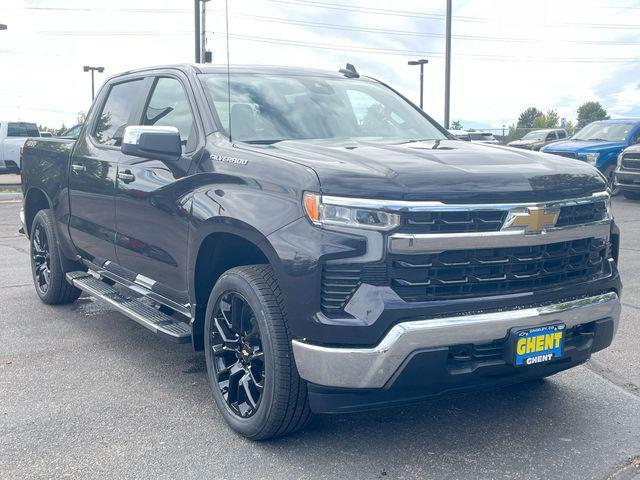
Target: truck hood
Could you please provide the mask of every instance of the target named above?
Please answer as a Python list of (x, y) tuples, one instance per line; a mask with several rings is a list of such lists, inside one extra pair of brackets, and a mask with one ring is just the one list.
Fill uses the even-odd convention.
[(358, 141), (314, 141), (286, 141), (264, 147), (250, 146), (252, 150), (268, 153), (306, 166), (314, 170), (318, 176), (322, 194), (385, 199), (434, 200), (460, 203), (474, 201), (481, 202), (542, 201), (589, 195), (607, 188), (603, 178), (594, 168), (584, 163), (526, 150), (518, 150), (501, 146), (449, 140), (396, 143), (385, 143)]
[(606, 142), (574, 140), (567, 140), (553, 143), (543, 149), (544, 152), (562, 152), (581, 153), (602, 152), (610, 150), (622, 149), (627, 145), (623, 142)]
[(510, 142), (506, 145), (511, 146), (529, 146), (533, 145), (537, 143), (543, 143), (543, 141), (541, 140), (517, 140)]

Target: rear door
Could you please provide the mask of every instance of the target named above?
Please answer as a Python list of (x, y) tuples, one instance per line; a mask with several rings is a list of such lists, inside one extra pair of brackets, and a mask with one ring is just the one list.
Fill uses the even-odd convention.
[(103, 265), (107, 261), (115, 261), (115, 187), (118, 162), (124, 157), (120, 150), (124, 128), (135, 122), (140, 110), (140, 105), (144, 100), (145, 81), (142, 77), (111, 84), (101, 92), (87, 125), (87, 131), (79, 137), (72, 154), (69, 176), (70, 222), (70, 236), (83, 257), (99, 265)]
[(144, 125), (173, 126), (180, 131), (183, 149), (183, 157), (175, 163), (136, 157), (129, 157), (119, 164), (116, 199), (117, 235), (117, 257), (120, 265), (135, 274), (136, 281), (180, 305), (188, 303), (187, 284), (188, 246), (188, 196), (192, 188), (185, 180), (193, 158), (198, 156), (204, 145), (204, 135), (196, 121), (197, 112), (186, 77), (177, 73), (167, 73), (154, 76), (149, 97), (143, 109), (140, 123)]

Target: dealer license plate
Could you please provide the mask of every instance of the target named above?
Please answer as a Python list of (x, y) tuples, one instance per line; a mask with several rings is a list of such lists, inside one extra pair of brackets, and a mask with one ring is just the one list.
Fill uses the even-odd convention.
[(560, 324), (515, 331), (513, 340), (514, 364), (517, 366), (526, 366), (549, 362), (562, 356), (565, 326)]

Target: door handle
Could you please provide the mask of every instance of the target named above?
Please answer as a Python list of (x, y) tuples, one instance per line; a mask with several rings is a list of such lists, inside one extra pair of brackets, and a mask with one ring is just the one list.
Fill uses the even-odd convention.
[(128, 170), (123, 172), (118, 172), (117, 177), (125, 183), (129, 183), (134, 181), (135, 180), (135, 176)]
[(77, 174), (86, 171), (86, 166), (79, 164), (75, 163), (71, 165), (71, 167), (72, 171)]

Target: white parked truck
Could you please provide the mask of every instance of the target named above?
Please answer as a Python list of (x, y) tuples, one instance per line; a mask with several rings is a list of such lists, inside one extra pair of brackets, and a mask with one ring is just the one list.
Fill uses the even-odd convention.
[(27, 138), (32, 137), (40, 137), (40, 133), (36, 124), (27, 122), (0, 121), (0, 173), (9, 172), (19, 172), (21, 167), (20, 160), (20, 150)]

